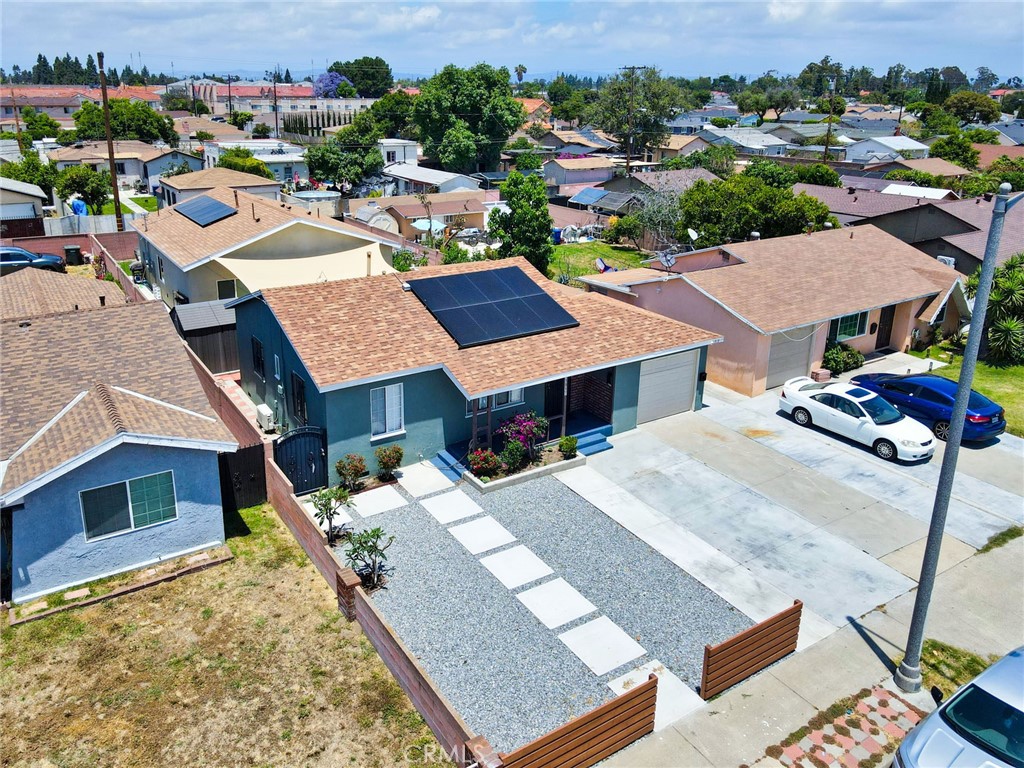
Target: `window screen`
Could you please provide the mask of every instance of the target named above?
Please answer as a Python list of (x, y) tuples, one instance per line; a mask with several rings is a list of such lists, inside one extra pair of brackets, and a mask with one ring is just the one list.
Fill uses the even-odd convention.
[(252, 363), (254, 372), (260, 379), (265, 379), (264, 366), (264, 358), (263, 345), (259, 339), (252, 337)]
[(132, 528), (128, 495), (124, 482), (80, 492), (80, 497), (84, 516), (86, 539), (92, 539)]
[(374, 437), (398, 432), (404, 429), (403, 384), (396, 384), (370, 390), (371, 436)]
[(176, 518), (176, 507), (172, 472), (165, 472), (158, 474), (131, 480), (129, 484), (132, 516), (135, 529)]

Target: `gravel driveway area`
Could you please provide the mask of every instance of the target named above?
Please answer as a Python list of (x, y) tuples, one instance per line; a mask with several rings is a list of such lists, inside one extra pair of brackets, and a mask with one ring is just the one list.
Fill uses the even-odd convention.
[[(721, 641), (751, 626), (751, 620), (551, 476), (483, 495), (462, 482), (456, 488), (483, 509), (457, 521), (441, 524), (420, 502), (442, 495), (438, 492), (418, 500), (398, 488), (409, 504), (364, 519), (355, 513), (353, 526), (359, 529), (379, 526), (397, 538), (387, 554), (393, 570), (387, 588), (374, 594), (374, 601), (447, 698), (476, 733), (486, 736), (497, 750), (508, 752), (614, 697), (608, 681), (656, 659), (693, 689), (699, 684), (704, 645)], [(558, 636), (598, 620), (622, 628), (619, 649), (635, 640), (643, 652), (598, 674)], [(592, 604), (595, 609), (550, 629), (516, 596), (562, 578)], [(509, 589), (480, 560), (525, 547), (550, 568), (551, 572)], [(490, 516), (516, 539), (474, 554), (446, 529)]]

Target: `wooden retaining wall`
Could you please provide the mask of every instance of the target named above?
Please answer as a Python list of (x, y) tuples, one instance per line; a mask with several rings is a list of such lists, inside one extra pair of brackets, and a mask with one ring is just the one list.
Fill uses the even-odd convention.
[(803, 602), (796, 600), (792, 606), (739, 634), (715, 646), (706, 645), (705, 649), (700, 694), (703, 699), (707, 700), (777, 661), (796, 650)]

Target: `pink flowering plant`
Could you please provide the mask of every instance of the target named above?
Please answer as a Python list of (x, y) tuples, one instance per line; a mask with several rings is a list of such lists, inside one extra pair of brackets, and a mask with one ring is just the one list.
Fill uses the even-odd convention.
[(536, 457), (536, 442), (546, 436), (549, 424), (548, 419), (538, 415), (535, 411), (531, 410), (526, 412), (517, 414), (511, 418), (503, 422), (497, 431), (508, 441), (515, 441), (522, 445), (531, 461)]
[(496, 475), (504, 469), (503, 464), (497, 455), (490, 450), (482, 449), (478, 449), (469, 454), (468, 460), (471, 472), (478, 477), (492, 477)]

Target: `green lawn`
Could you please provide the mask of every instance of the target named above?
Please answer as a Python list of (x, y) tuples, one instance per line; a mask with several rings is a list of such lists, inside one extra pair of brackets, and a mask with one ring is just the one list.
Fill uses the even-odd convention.
[[(1024, 365), (995, 367), (979, 362), (975, 371), (972, 388), (1003, 406), (1006, 412), (1007, 430), (1012, 434), (1024, 437)], [(962, 358), (955, 355), (953, 362), (948, 365), (936, 369), (932, 372), (954, 380), (959, 380)]]
[(608, 244), (600, 241), (566, 244), (554, 246), (554, 255), (549, 264), (548, 275), (551, 279), (557, 279), (562, 274), (571, 277), (588, 274), (594, 274), (598, 272), (595, 262), (597, 258), (602, 258), (610, 266), (620, 269), (644, 266), (641, 262), (642, 254), (630, 247)]
[[(144, 196), (140, 197), (131, 197), (132, 202), (149, 212), (155, 212), (157, 209), (157, 199), (153, 196)], [(107, 203), (105, 203), (102, 209), (102, 214), (115, 214), (114, 204), (112, 199), (108, 199)], [(123, 214), (134, 213), (131, 209), (126, 206), (122, 200), (121, 209)]]

